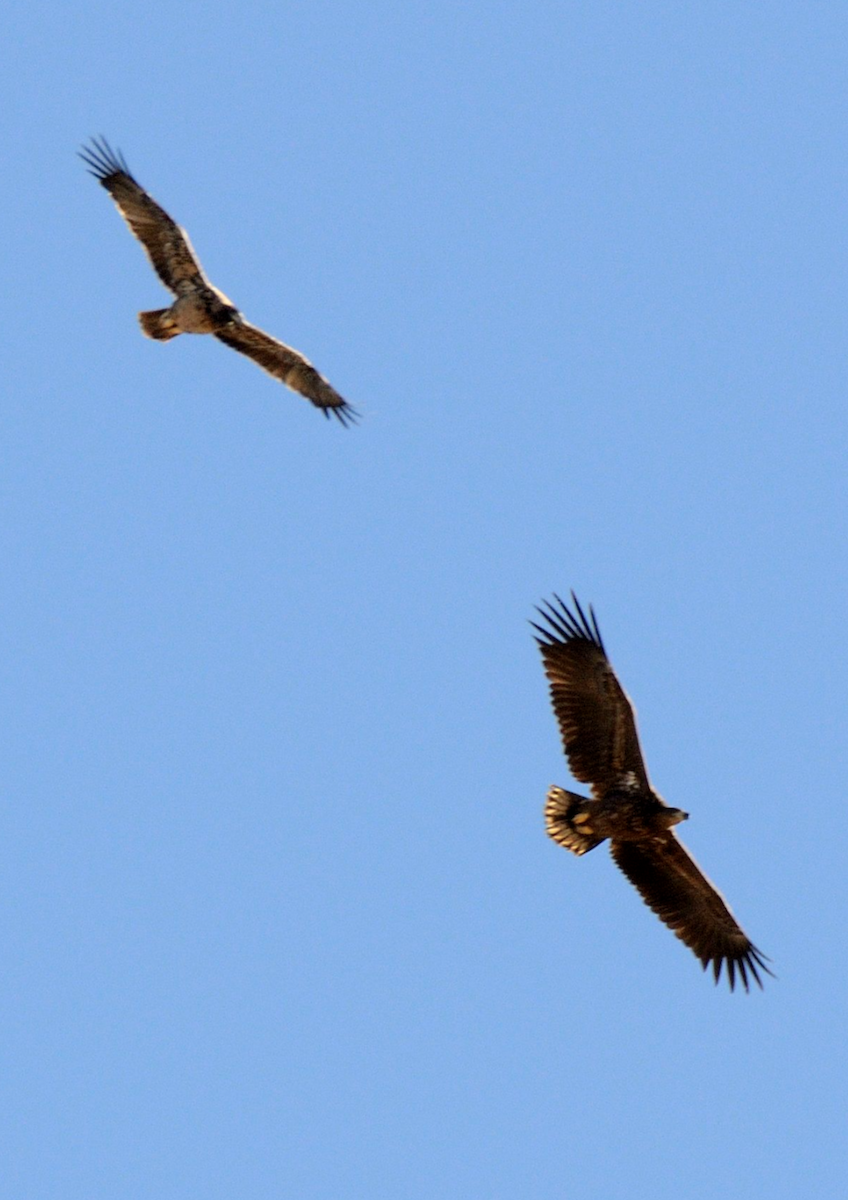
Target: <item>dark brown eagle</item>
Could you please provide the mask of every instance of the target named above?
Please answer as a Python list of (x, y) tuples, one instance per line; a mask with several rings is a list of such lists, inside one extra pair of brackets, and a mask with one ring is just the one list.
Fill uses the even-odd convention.
[(237, 308), (207, 279), (186, 234), (135, 180), (120, 152), (115, 153), (101, 135), (79, 153), (93, 175), (106, 188), (130, 228), (142, 244), (155, 271), (164, 284), (177, 298), (169, 308), (138, 313), (143, 332), (153, 339), (166, 341), (182, 333), (212, 333), (218, 340), (253, 359), (259, 366), (316, 405), (328, 418), (331, 412), (344, 426), (356, 420), (356, 412), (303, 355), (247, 322)]
[(705, 970), (711, 962), (716, 983), (725, 963), (732, 992), (737, 967), (746, 991), (749, 987), (748, 972), (762, 988), (758, 968), (771, 975), (763, 956), (742, 931), (719, 892), (703, 874), (671, 828), (689, 816), (681, 810), (667, 806), (651, 786), (642, 757), (633, 709), (608, 660), (591, 605), (588, 620), (573, 592), (574, 613), (558, 598), (538, 610), (547, 627), (534, 623), (552, 698), (571, 772), (578, 781), (592, 785), (592, 800), (553, 785), (547, 795), (545, 819), (548, 835), (579, 857), (609, 838), (612, 857), (648, 905), (699, 958)]

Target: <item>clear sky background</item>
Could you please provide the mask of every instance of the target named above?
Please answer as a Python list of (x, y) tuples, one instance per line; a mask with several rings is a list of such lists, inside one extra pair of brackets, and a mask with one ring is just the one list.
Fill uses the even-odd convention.
[[(848, 11), (843, 3), (340, 3), (27, 3), (4, 18), (2, 429), (5, 798), (0, 839), (0, 1092), (5, 1195), (42, 1200), (559, 1198), (588, 1200), (839, 1197), (846, 1189), (846, 507)], [(578, 861), (545, 838), (541, 813), (547, 786), (570, 783), (528, 619), (542, 597), (571, 588), (594, 606), (613, 664), (637, 704), (648, 767), (661, 794), (692, 814), (681, 834), (780, 977), (750, 995), (717, 988), (600, 851)], [(138, 244), (73, 152), (100, 131), (122, 149), (142, 185), (189, 231), (206, 270), (253, 321), (305, 352), (363, 415), (346, 431), (212, 339), (144, 340), (135, 313), (168, 303)]]

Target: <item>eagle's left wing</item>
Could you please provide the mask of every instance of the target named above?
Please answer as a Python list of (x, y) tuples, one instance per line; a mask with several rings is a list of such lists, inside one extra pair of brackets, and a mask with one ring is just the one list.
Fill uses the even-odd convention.
[(103, 137), (95, 139), (79, 153), (93, 175), (109, 193), (131, 230), (141, 243), (153, 267), (165, 286), (178, 296), (185, 287), (194, 287), (208, 283), (186, 234), (135, 180), (121, 154), (113, 150)]
[(772, 975), (760, 951), (750, 942), (716, 888), (707, 879), (672, 831), (663, 835), (640, 841), (611, 840), (611, 853), (616, 863), (657, 916), (695, 953), (706, 970), (711, 961), (716, 982), (725, 963), (731, 991), (734, 987), (737, 966), (746, 992), (749, 988), (748, 970), (758, 985), (762, 987), (758, 968)]
[(650, 786), (639, 743), (633, 708), (608, 659), (591, 605), (587, 617), (572, 591), (573, 612), (558, 598), (538, 610), (547, 627), (533, 623), (550, 687), (551, 698), (571, 772), (578, 781), (591, 784), (596, 798), (633, 775), (630, 782), (647, 791)]
[(218, 340), (253, 359), (258, 365), (292, 389), (308, 399), (328, 417), (331, 413), (344, 425), (355, 422), (358, 414), (335, 390), (304, 356), (246, 321), (232, 323), (223, 330), (213, 333)]

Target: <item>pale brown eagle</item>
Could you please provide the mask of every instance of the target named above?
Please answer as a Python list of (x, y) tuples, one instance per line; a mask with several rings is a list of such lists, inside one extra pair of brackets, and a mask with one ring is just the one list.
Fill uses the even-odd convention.
[(134, 235), (142, 244), (153, 267), (163, 283), (177, 298), (169, 308), (138, 313), (143, 332), (153, 339), (167, 341), (181, 333), (212, 333), (218, 340), (253, 359), (262, 368), (313, 403), (328, 417), (332, 413), (344, 426), (356, 420), (356, 412), (302, 354), (247, 322), (231, 301), (208, 281), (186, 234), (135, 180), (121, 154), (113, 151), (102, 135), (79, 153), (93, 175), (106, 188)]
[(592, 785), (592, 800), (553, 785), (547, 795), (545, 819), (548, 835), (579, 857), (608, 838), (614, 861), (661, 920), (697, 955), (705, 970), (711, 962), (716, 983), (725, 964), (732, 992), (737, 968), (747, 992), (749, 985), (748, 972), (761, 988), (758, 968), (772, 975), (763, 956), (742, 931), (719, 892), (703, 874), (671, 828), (689, 816), (681, 810), (667, 806), (651, 786), (641, 753), (633, 709), (608, 660), (591, 605), (588, 620), (573, 592), (574, 613), (558, 598), (538, 610), (547, 627), (533, 623), (550, 686), (551, 697), (571, 772), (578, 781)]

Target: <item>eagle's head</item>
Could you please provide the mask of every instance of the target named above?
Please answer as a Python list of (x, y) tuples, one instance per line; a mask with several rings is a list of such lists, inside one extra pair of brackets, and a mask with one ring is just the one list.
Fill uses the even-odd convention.
[(689, 814), (684, 811), (677, 808), (667, 807), (662, 810), (661, 815), (662, 823), (667, 829), (689, 818)]

